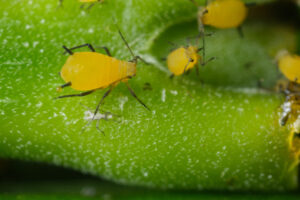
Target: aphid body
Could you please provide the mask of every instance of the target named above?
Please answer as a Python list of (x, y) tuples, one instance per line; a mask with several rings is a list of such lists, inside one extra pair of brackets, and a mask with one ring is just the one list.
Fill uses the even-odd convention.
[[(90, 94), (100, 89), (108, 88), (99, 102), (96, 108), (94, 113), (93, 120), (95, 119), (96, 115), (99, 110), (101, 105), (106, 97), (108, 96), (115, 86), (121, 82), (125, 83), (132, 96), (147, 109), (149, 109), (136, 95), (127, 82), (128, 79), (130, 79), (136, 75), (136, 68), (138, 59), (142, 60), (139, 56), (135, 56), (119, 29), (119, 33), (126, 46), (129, 50), (133, 58), (131, 61), (127, 61), (119, 60), (111, 56), (111, 54), (107, 47), (101, 47), (106, 51), (107, 55), (95, 52), (95, 50), (91, 44), (85, 44), (71, 48), (63, 47), (66, 51), (66, 52), (70, 54), (60, 73), (61, 77), (67, 83), (58, 87), (58, 91), (65, 87), (71, 87), (75, 90), (82, 91), (84, 92), (77, 94), (66, 95), (57, 97), (57, 98), (78, 97), (85, 96)], [(73, 53), (72, 50), (76, 49), (88, 46), (91, 52), (77, 52)]]
[(69, 56), (61, 71), (61, 76), (66, 83), (71, 82), (71, 87), (76, 90), (81, 91), (87, 91), (102, 88), (106, 88), (112, 84), (117, 85), (121, 81), (126, 81), (130, 77), (136, 76), (136, 62), (130, 62), (119, 60), (115, 58), (99, 53), (95, 52), (76, 52)]
[(286, 51), (281, 51), (277, 57), (278, 62), (278, 66), (280, 70), (287, 79), (292, 82), (296, 82), (296, 83), (300, 84), (300, 56), (296, 55), (292, 55), (290, 54)]
[(203, 24), (212, 26), (218, 28), (222, 29), (227, 28), (236, 28), (240, 26), (244, 21), (246, 18), (248, 11), (247, 7), (246, 6), (243, 1), (239, 0), (215, 0), (207, 5), (200, 13), (201, 20)]
[(183, 74), (183, 73), (192, 68), (198, 63), (201, 58), (201, 56), (197, 54), (199, 50), (194, 46), (189, 46), (187, 47), (181, 47), (174, 50), (168, 55), (167, 60), (167, 65), (170, 71), (176, 76)]

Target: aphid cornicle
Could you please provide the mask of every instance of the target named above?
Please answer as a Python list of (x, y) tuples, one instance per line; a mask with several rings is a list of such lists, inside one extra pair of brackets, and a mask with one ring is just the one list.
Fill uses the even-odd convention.
[(194, 0), (189, 0), (192, 2), (198, 7), (198, 12), (197, 16), (198, 22), (198, 29), (199, 33), (202, 37), (203, 49), (203, 59), (205, 62), (205, 34), (204, 25), (208, 25), (217, 28), (221, 29), (234, 28), (238, 28), (239, 32), (241, 36), (243, 35), (241, 27), (242, 24), (246, 18), (248, 11), (247, 5), (243, 1), (239, 0), (215, 0), (210, 2), (209, 4), (207, 0), (205, 2), (205, 6), (201, 6)]
[[(108, 88), (108, 89), (103, 96), (99, 102), (96, 108), (94, 114), (94, 118), (97, 113), (101, 105), (105, 98), (109, 95), (113, 88), (121, 82), (125, 83), (132, 96), (147, 109), (149, 109), (136, 95), (127, 82), (130, 79), (136, 75), (136, 68), (138, 59), (142, 60), (139, 56), (135, 56), (119, 29), (119, 33), (126, 46), (129, 50), (133, 58), (131, 61), (123, 61), (112, 57), (107, 47), (101, 47), (106, 51), (107, 55), (95, 52), (95, 50), (90, 44), (86, 44), (71, 48), (67, 48), (66, 46), (63, 46), (66, 52), (70, 54), (66, 62), (62, 68), (60, 74), (62, 79), (67, 83), (57, 88), (60, 90), (65, 87), (69, 86), (75, 90), (82, 91), (82, 93), (76, 94), (67, 95), (56, 97), (59, 98), (76, 97), (85, 96), (90, 94), (98, 90)], [(83, 47), (88, 47), (92, 52), (73, 52), (73, 50)]]

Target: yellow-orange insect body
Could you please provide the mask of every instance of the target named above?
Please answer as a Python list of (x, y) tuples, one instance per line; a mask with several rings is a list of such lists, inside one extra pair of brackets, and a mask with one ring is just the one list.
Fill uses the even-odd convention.
[[(58, 87), (58, 91), (65, 87), (71, 87), (76, 90), (84, 92), (83, 93), (66, 95), (57, 97), (58, 98), (76, 97), (80, 97), (88, 95), (100, 89), (108, 88), (97, 105), (92, 120), (94, 120), (104, 100), (111, 92), (116, 85), (121, 82), (125, 83), (132, 96), (147, 109), (149, 109), (136, 95), (127, 82), (127, 80), (131, 78), (136, 75), (136, 68), (138, 59), (142, 60), (139, 56), (135, 56), (119, 29), (119, 33), (126, 46), (129, 50), (133, 58), (131, 61), (123, 61), (112, 57), (107, 47), (101, 47), (106, 51), (107, 55), (95, 52), (95, 50), (91, 44), (85, 44), (71, 48), (67, 48), (66, 46), (63, 46), (66, 52), (70, 54), (60, 73), (62, 78), (67, 83)], [(92, 52), (75, 52), (71, 51), (83, 47), (88, 47)]]
[(198, 49), (194, 46), (191, 46), (187, 47), (181, 47), (174, 50), (168, 55), (167, 60), (167, 64), (168, 68), (172, 73), (173, 75), (177, 76), (182, 74), (188, 70), (194, 67), (198, 62), (201, 58), (198, 54)]
[(236, 28), (240, 26), (244, 21), (246, 18), (248, 11), (248, 10), (245, 4), (240, 0), (216, 0), (206, 6), (201, 20), (203, 24), (212, 26), (218, 28), (224, 29), (225, 28)]
[(78, 52), (69, 56), (61, 71), (61, 76), (66, 83), (71, 82), (71, 87), (76, 90), (82, 91), (86, 91), (101, 88), (105, 88), (113, 84), (118, 84), (122, 79), (122, 81), (126, 80), (126, 77), (131, 77), (135, 76), (136, 72), (136, 63), (132, 62), (122, 61), (112, 57), (102, 54), (95, 52)]
[(283, 52), (278, 58), (278, 65), (280, 70), (288, 80), (300, 84), (300, 56), (296, 55), (292, 55), (287, 52)]

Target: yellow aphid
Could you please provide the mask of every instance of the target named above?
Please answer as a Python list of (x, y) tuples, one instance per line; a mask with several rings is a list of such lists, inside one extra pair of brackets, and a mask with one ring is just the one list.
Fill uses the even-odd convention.
[(278, 65), (280, 70), (284, 75), (286, 78), (293, 82), (300, 84), (300, 56), (296, 55), (292, 55), (287, 52), (283, 53), (281, 53), (281, 54), (278, 58)]
[(213, 27), (222, 29), (229, 28), (237, 28), (241, 37), (243, 34), (241, 27), (242, 24), (246, 18), (248, 12), (248, 8), (242, 0), (215, 0), (208, 3), (205, 0), (205, 6), (200, 6), (196, 0), (189, 0), (192, 2), (198, 7), (198, 28), (199, 34), (202, 38), (203, 51), (202, 56), (203, 62), (205, 62), (205, 29), (204, 25), (208, 25)]
[(198, 49), (194, 46), (191, 46), (187, 47), (181, 47), (172, 51), (168, 56), (167, 59), (167, 65), (169, 69), (172, 73), (173, 75), (177, 76), (182, 74), (188, 70), (192, 68), (198, 63), (199, 59), (201, 59), (200, 55), (198, 55)]
[(239, 0), (216, 0), (206, 6), (201, 20), (203, 24), (212, 26), (218, 28), (224, 29), (225, 28), (236, 28), (240, 26), (246, 18), (248, 10), (246, 6), (243, 1)]
[(136, 62), (132, 62), (122, 61), (112, 57), (102, 54), (95, 52), (76, 52), (69, 56), (61, 71), (61, 76), (66, 83), (71, 82), (71, 87), (76, 90), (80, 91), (84, 91), (93, 90), (99, 88), (105, 88), (112, 84), (118, 84), (121, 80), (124, 81), (130, 77), (136, 76)]
[[(107, 47), (102, 47), (106, 50), (107, 55), (95, 52), (94, 48), (90, 44), (86, 44), (71, 48), (63, 47), (66, 51), (66, 52), (70, 54), (60, 73), (62, 78), (66, 83), (58, 88), (58, 91), (65, 87), (69, 86), (75, 90), (82, 91), (83, 93), (60, 96), (58, 98), (85, 96), (97, 90), (102, 89), (108, 88), (108, 89), (100, 100), (94, 113), (94, 117), (95, 117), (104, 99), (109, 95), (113, 88), (121, 82), (125, 83), (132, 96), (138, 101), (146, 108), (149, 109), (136, 95), (130, 87), (127, 82), (128, 79), (130, 79), (136, 75), (136, 68), (138, 59), (142, 60), (139, 56), (135, 56), (123, 36), (119, 30), (119, 33), (125, 44), (134, 58), (130, 61), (125, 61), (116, 59), (112, 57)], [(72, 50), (77, 49), (84, 47), (89, 47), (92, 52), (77, 52), (73, 53)]]

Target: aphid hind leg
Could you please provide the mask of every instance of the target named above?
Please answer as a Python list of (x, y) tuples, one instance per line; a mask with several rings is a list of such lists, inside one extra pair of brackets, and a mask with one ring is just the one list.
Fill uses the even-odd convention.
[(80, 97), (88, 95), (94, 92), (96, 90), (91, 90), (89, 91), (77, 94), (65, 95), (56, 97), (55, 99), (62, 98), (76, 97)]
[(141, 104), (148, 110), (150, 111), (150, 109), (140, 100), (132, 89), (126, 81), (125, 83), (132, 96)]

